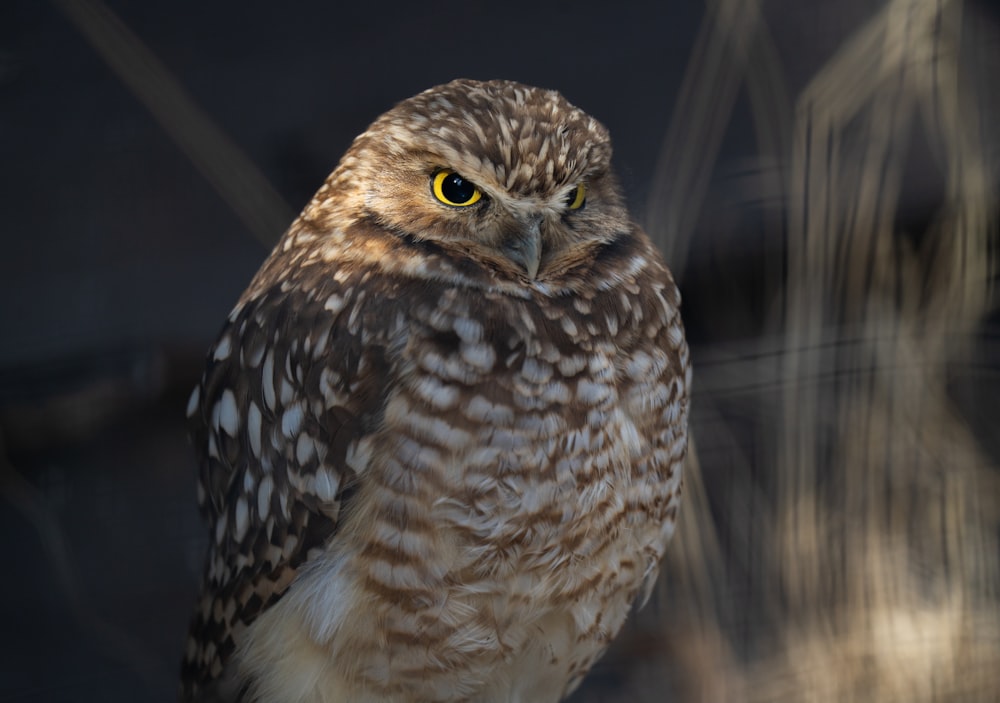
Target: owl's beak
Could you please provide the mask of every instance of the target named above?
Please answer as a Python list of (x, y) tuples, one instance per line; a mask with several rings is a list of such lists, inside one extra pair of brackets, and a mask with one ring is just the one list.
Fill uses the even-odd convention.
[(514, 262), (523, 268), (531, 280), (535, 279), (539, 268), (542, 251), (542, 240), (541, 229), (542, 215), (534, 215), (519, 217), (514, 235), (504, 247), (506, 255)]

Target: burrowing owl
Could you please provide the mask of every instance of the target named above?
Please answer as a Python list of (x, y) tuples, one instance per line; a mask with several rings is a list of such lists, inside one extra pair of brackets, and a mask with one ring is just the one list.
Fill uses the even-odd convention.
[(555, 92), (508, 82), (458, 80), (401, 102), (356, 139), (342, 161), (278, 244), (228, 318), (188, 407), (201, 456), (199, 499), (211, 530), (210, 550), (183, 668), (185, 699), (278, 701), (557, 701), (572, 691), (623, 624), (632, 603), (647, 597), (675, 523), (685, 448), (690, 368), (674, 282), (650, 240), (629, 218), (610, 166), (611, 145), (605, 128)]

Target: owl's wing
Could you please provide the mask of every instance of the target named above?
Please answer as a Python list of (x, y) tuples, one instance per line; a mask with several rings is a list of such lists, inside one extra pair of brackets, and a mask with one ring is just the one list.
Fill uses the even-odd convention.
[(647, 496), (652, 523), (663, 526), (660, 539), (647, 554), (647, 566), (636, 604), (641, 609), (649, 599), (656, 580), (664, 550), (674, 530), (681, 491), (683, 465), (687, 449), (689, 399), (691, 383), (690, 355), (680, 314), (680, 294), (670, 273), (648, 239), (644, 255), (650, 263), (642, 274), (631, 314), (635, 336), (621, 346), (623, 357), (619, 359), (623, 398), (640, 436), (645, 438), (645, 453), (637, 458), (639, 470), (661, 476), (660, 495)]
[(234, 312), (208, 357), (207, 369), (189, 404), (193, 441), (200, 454), (199, 504), (212, 530), (199, 607), (193, 617), (182, 669), (182, 697), (199, 699), (226, 682), (218, 681), (243, 629), (281, 597), (311, 550), (323, 547), (337, 529), (339, 514), (353, 489), (357, 445), (379, 425), (385, 384), (385, 346), (366, 332), (348, 280), (339, 284), (328, 275), (315, 285), (275, 285), (248, 294)]

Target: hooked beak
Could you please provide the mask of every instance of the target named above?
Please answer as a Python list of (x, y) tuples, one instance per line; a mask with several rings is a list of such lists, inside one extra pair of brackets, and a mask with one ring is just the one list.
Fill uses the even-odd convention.
[(513, 235), (504, 246), (504, 251), (508, 258), (523, 268), (531, 280), (535, 279), (539, 268), (542, 250), (541, 233), (540, 228), (543, 217), (539, 214), (525, 217), (519, 217)]

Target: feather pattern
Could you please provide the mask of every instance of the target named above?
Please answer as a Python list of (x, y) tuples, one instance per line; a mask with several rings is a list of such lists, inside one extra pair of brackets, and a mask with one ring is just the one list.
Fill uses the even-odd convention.
[[(648, 237), (628, 219), (608, 167), (610, 148), (604, 128), (554, 93), (510, 83), (458, 81), (403, 102), (363, 134), (268, 259), (228, 319), (189, 404), (194, 442), (201, 453), (199, 497), (213, 537), (183, 670), (185, 699), (275, 701), (557, 701), (571, 692), (617, 633), (634, 601), (646, 599), (677, 518), (691, 371), (674, 282)], [(487, 195), (475, 214), (445, 209), (432, 201), (425, 180), (441, 165), (463, 169)], [(501, 234), (525, 222), (524, 208), (531, 208), (542, 251), (537, 275), (508, 253)], [(567, 186), (587, 177), (588, 207), (566, 213)], [(376, 179), (374, 166), (392, 162), (397, 174)], [(484, 138), (491, 145), (472, 162)]]

